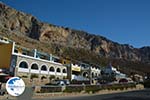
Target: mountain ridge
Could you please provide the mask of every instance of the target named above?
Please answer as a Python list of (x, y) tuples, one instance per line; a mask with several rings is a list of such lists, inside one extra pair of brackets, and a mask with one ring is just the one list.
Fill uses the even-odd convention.
[[(15, 41), (23, 46), (33, 49), (36, 48), (42, 51), (50, 53), (53, 53), (59, 56), (67, 57), (72, 58), (77, 60), (81, 60), (85, 61), (92, 62), (92, 58), (93, 59), (107, 58), (110, 59), (119, 59), (127, 61), (139, 62), (146, 63), (150, 64), (150, 46), (147, 46), (139, 48), (134, 48), (133, 46), (126, 44), (120, 44), (104, 37), (99, 35), (91, 34), (87, 32), (73, 29), (71, 29), (67, 27), (58, 26), (46, 23), (40, 21), (35, 17), (29, 14), (26, 14), (22, 12), (20, 12), (2, 3), (0, 3), (0, 34), (5, 36)], [(81, 57), (87, 55), (90, 54), (88, 57)], [(76, 56), (78, 55), (83, 55), (81, 56)], [(75, 54), (77, 55), (73, 54), (72, 53), (77, 53)], [(93, 60), (95, 63), (96, 61)], [(98, 59), (97, 62), (99, 62)]]

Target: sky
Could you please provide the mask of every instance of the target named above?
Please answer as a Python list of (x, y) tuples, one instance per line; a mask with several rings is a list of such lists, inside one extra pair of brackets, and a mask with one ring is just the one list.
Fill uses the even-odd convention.
[(103, 36), (113, 41), (123, 44), (129, 44), (137, 48), (139, 48), (145, 46), (150, 46), (150, 0), (0, 0), (4, 3), (18, 10), (26, 13), (31, 14), (37, 18), (41, 21), (60, 26), (68, 27), (74, 29), (82, 30), (92, 34), (95, 34)]

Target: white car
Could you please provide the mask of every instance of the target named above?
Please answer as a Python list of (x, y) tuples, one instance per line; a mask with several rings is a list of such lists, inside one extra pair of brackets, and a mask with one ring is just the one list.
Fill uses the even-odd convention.
[(57, 85), (62, 85), (60, 86), (69, 85), (70, 84), (69, 80), (57, 80), (55, 81)]

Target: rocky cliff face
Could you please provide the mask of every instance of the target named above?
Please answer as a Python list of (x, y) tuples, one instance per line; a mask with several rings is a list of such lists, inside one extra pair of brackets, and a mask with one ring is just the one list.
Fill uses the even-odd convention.
[(139, 49), (141, 60), (142, 61), (146, 63), (150, 63), (150, 46), (148, 47), (143, 47)]
[[(58, 45), (64, 47), (69, 47), (77, 49), (81, 48), (95, 53), (102, 57), (120, 59), (122, 59), (134, 61), (150, 62), (150, 47), (145, 47), (138, 49), (133, 47), (129, 45), (123, 45), (112, 41), (107, 39), (104, 37), (87, 33), (87, 32), (75, 30), (73, 29), (61, 27), (41, 22), (31, 15), (16, 11), (16, 10), (10, 7), (9, 7), (2, 3), (0, 3), (0, 34), (7, 36), (14, 35), (20, 36), (23, 37), (37, 40), (39, 43), (43, 43), (49, 45), (53, 44)], [(43, 49), (45, 48), (47, 47), (43, 47)], [(59, 50), (62, 51), (63, 54), (63, 50)]]

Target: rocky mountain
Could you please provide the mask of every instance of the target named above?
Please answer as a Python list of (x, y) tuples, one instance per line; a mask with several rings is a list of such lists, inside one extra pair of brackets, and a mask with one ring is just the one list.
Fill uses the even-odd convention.
[[(72, 29), (65, 27), (58, 26), (46, 23), (40, 21), (32, 15), (17, 11), (14, 9), (2, 3), (0, 3), (0, 35), (3, 35), (16, 41), (17, 43), (29, 48), (36, 48), (41, 50), (45, 52), (54, 53), (58, 55), (66, 56), (67, 54), (67, 57), (72, 57), (73, 53), (75, 56), (79, 55), (80, 55), (80, 51), (84, 51), (81, 53), (89, 55), (88, 59), (84, 58), (88, 60), (98, 56), (98, 58), (105, 57), (103, 58), (116, 59), (121, 59), (123, 60), (137, 62), (135, 61), (146, 63), (150, 63), (150, 47), (134, 48), (134, 47), (127, 44), (120, 44), (112, 41), (102, 36), (98, 35), (90, 34), (84, 31), (81, 31)], [(79, 57), (74, 57), (74, 59), (80, 60)], [(78, 52), (77, 55), (76, 55), (72, 52)], [(94, 54), (94, 56), (92, 56), (89, 54)]]

